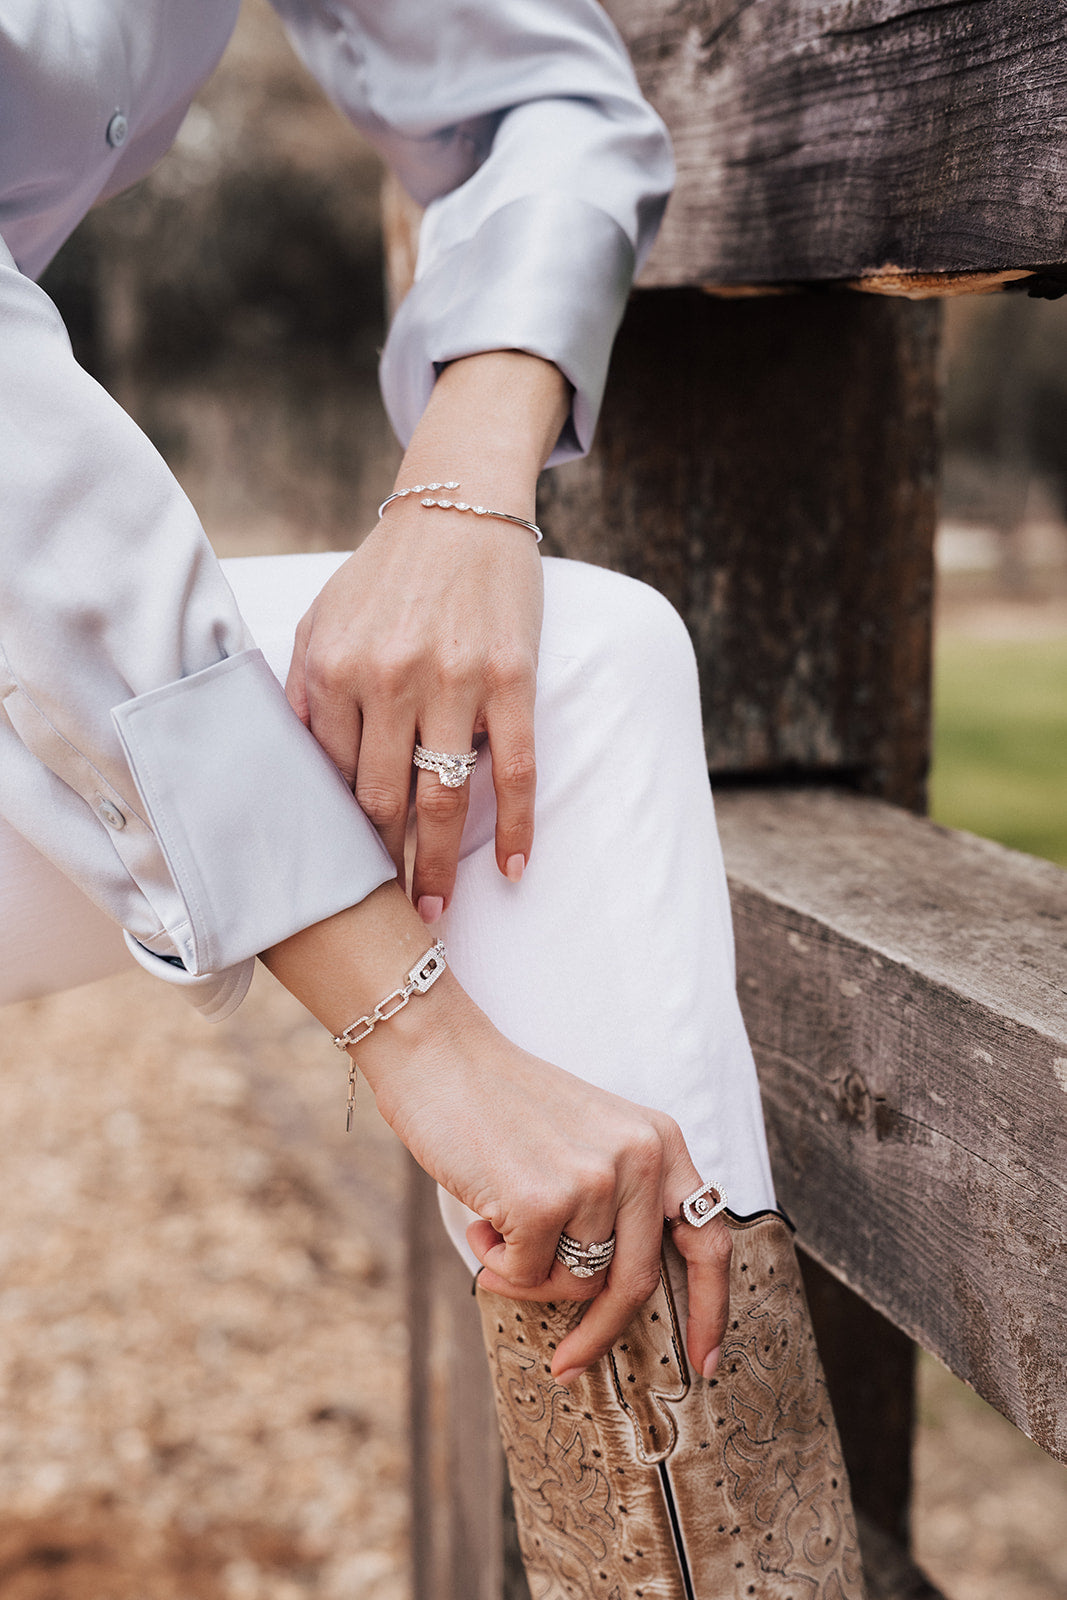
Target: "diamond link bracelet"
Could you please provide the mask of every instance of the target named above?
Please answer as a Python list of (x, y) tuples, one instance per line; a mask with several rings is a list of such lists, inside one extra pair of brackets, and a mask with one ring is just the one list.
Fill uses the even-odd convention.
[[(379, 1002), (369, 1014), (360, 1017), (333, 1039), (335, 1046), (343, 1051), (365, 1039), (380, 1022), (389, 1020), (408, 1004), (414, 994), (425, 994), (447, 968), (446, 950), (443, 941), (437, 940), (408, 973), (404, 983)], [(349, 1072), (346, 1131), (350, 1131), (355, 1102), (357, 1071), (356, 1063), (352, 1059)]]

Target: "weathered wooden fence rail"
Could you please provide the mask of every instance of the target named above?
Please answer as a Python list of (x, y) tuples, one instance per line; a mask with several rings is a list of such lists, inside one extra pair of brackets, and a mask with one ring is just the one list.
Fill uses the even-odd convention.
[[(658, 585), (683, 612), (696, 642), (737, 927), (739, 988), (761, 1075), (777, 1182), (807, 1256), (809, 1288), (860, 1511), (872, 1597), (935, 1596), (907, 1559), (914, 1351), (918, 1340), (1061, 1461), (1067, 1450), (1067, 873), (925, 822), (934, 518), (938, 465), (938, 306), (831, 291), (850, 287), (915, 298), (1006, 285), (1054, 295), (1067, 285), (1067, 3), (1023, 0), (608, 0), (649, 94), (670, 123), (679, 159), (679, 191), (618, 340), (600, 432), (591, 458), (554, 474), (542, 511), (548, 549), (613, 565)], [(417, 1600), (517, 1600), (525, 1584), (508, 1552), (501, 1469), (466, 1276), (444, 1249), (426, 1179), (412, 1186)], [(393, 292), (410, 279), (414, 219), (394, 195), (387, 212)]]

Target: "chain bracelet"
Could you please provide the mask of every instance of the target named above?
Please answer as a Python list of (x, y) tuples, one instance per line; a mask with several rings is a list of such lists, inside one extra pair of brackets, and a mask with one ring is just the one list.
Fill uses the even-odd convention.
[[(414, 994), (425, 994), (448, 967), (444, 942), (438, 939), (408, 973), (403, 984), (377, 1003), (372, 1012), (357, 1019), (333, 1039), (335, 1046), (342, 1051), (365, 1040), (379, 1023), (390, 1019), (408, 1004)], [(354, 1108), (357, 1073), (356, 1062), (352, 1059), (349, 1072), (346, 1130), (350, 1132)]]

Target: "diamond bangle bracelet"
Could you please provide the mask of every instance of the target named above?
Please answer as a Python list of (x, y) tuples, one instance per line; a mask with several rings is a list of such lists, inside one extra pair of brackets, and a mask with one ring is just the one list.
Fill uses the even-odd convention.
[(415, 485), (407, 489), (393, 492), (381, 504), (378, 509), (379, 521), (388, 506), (396, 500), (413, 495), (428, 496), (420, 501), (421, 506), (427, 508), (449, 509), (507, 522), (524, 528), (533, 534), (538, 544), (542, 541), (543, 533), (536, 523), (509, 513), (497, 511), (487, 507), (447, 498), (435, 498), (431, 496), (441, 490), (454, 490), (460, 487), (459, 481), (453, 480), (446, 482), (435, 482)]

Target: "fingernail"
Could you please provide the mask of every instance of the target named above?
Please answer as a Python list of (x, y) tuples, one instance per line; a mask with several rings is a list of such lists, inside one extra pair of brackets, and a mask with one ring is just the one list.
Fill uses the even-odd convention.
[(443, 896), (424, 896), (419, 897), (417, 909), (425, 924), (431, 925), (437, 922), (443, 914), (444, 904)]
[(721, 1354), (721, 1345), (716, 1347), (710, 1352), (705, 1361), (703, 1367), (703, 1376), (706, 1380), (710, 1380), (713, 1376), (718, 1366)]
[(583, 1375), (585, 1369), (575, 1367), (567, 1369), (561, 1373), (554, 1375), (555, 1380), (558, 1384), (569, 1387), (574, 1382)]
[(505, 864), (505, 875), (512, 883), (518, 883), (522, 878), (526, 864), (525, 856), (520, 853), (515, 853), (508, 858)]

